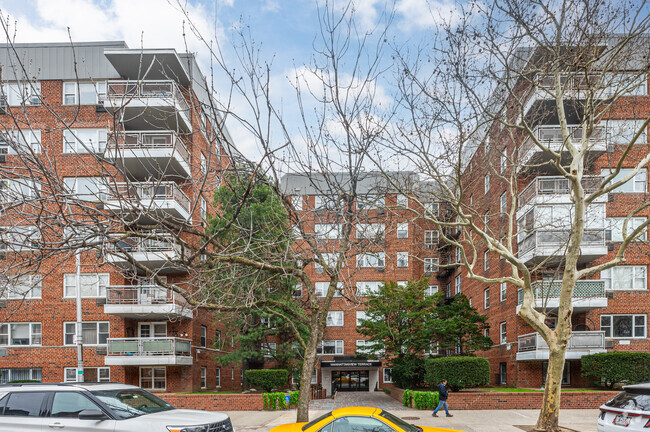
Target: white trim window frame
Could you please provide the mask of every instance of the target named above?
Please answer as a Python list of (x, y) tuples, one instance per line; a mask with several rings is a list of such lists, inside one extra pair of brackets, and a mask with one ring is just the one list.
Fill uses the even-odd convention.
[(373, 253), (363, 253), (356, 256), (357, 264), (358, 268), (385, 268), (385, 252), (375, 252)]
[(216, 367), (215, 374), (215, 384), (216, 382), (215, 388), (220, 388), (221, 386), (221, 369), (220, 367)]
[(437, 272), (439, 267), (439, 258), (435, 258), (429, 257), (423, 259), (424, 265), (424, 272), (426, 273), (430, 273)]
[(105, 81), (93, 82), (88, 82), (68, 81), (63, 83), (63, 93), (62, 97), (63, 105), (96, 105), (100, 104), (105, 100), (106, 96), (107, 83)]
[(398, 268), (407, 268), (409, 265), (409, 256), (408, 252), (397, 252), (396, 260), (396, 264)]
[(503, 302), (507, 300), (507, 284), (506, 282), (502, 282), (500, 285), (500, 301)]
[(396, 197), (396, 202), (397, 206), (405, 208), (408, 208), (408, 196), (403, 194), (397, 194)]
[(342, 311), (328, 311), (326, 321), (326, 326), (331, 327), (343, 327), (344, 325), (344, 312)]
[[(325, 297), (329, 288), (330, 282), (314, 282), (314, 289), (316, 297)], [(333, 297), (342, 297), (341, 291), (343, 290), (344, 286), (343, 282), (337, 282), (337, 287)]]
[[(145, 390), (154, 391), (162, 391), (166, 390), (166, 367), (154, 366), (139, 366), (139, 386)], [(149, 370), (151, 373), (150, 378), (149, 376), (143, 377), (142, 370)], [(162, 381), (163, 385), (164, 386), (160, 386), (161, 381)], [(162, 370), (162, 380), (160, 373)], [(151, 381), (151, 385), (149, 385), (149, 381)]]
[(383, 375), (383, 383), (392, 383), (392, 368), (390, 368), (384, 367), (382, 377)]
[(440, 235), (439, 230), (425, 230), (424, 233), (424, 244), (426, 249), (432, 249), (433, 247), (439, 243), (439, 239)]
[(486, 174), (484, 178), (484, 194), (487, 195), (490, 189), (490, 174)]
[(361, 326), (361, 322), (362, 320), (366, 320), (368, 319), (366, 311), (356, 311), (356, 327), (360, 327)]
[[(647, 190), (647, 168), (642, 168), (630, 179), (628, 181), (609, 193), (645, 193)], [(622, 168), (616, 176), (610, 181), (609, 185), (613, 184), (626, 177), (633, 172), (634, 169), (630, 168)], [(610, 175), (611, 171), (610, 169), (601, 169), (601, 175), (604, 176)]]
[(397, 226), (396, 233), (396, 237), (399, 239), (407, 239), (409, 235), (409, 225), (406, 221), (405, 223), (399, 223)]
[(507, 322), (501, 322), (499, 326), (500, 334), (500, 344), (506, 344), (507, 342)]
[[(613, 242), (623, 242), (623, 237), (622, 231), (626, 218), (624, 217), (607, 217), (605, 222), (606, 230), (606, 241)], [(628, 237), (637, 228), (646, 222), (647, 218), (643, 217), (631, 217), (628, 221), (626, 228)], [(647, 236), (647, 230), (643, 230), (639, 236), (635, 237), (634, 241), (645, 241)]]
[[(80, 276), (81, 298), (106, 298), (106, 289), (110, 284), (110, 273), (81, 273)], [(68, 273), (63, 275), (63, 298), (76, 298), (77, 280), (77, 273)]]
[(344, 340), (322, 340), (317, 349), (317, 355), (344, 355)]
[[(82, 336), (84, 337), (83, 344), (97, 346), (106, 345), (107, 341), (110, 336), (110, 323), (107, 321), (84, 321), (82, 324)], [(64, 338), (64, 345), (68, 346), (72, 346), (76, 345), (75, 341), (77, 332), (76, 331), (76, 322), (63, 322)], [(93, 341), (89, 340), (88, 336), (92, 334), (95, 340)], [(91, 325), (95, 327), (93, 331)]]
[(428, 285), (426, 289), (425, 287), (424, 293), (424, 297), (427, 297), (432, 296), (438, 293), (439, 289), (439, 286), (437, 285)]
[(458, 274), (455, 279), (455, 294), (460, 294), (462, 291), (462, 275), (460, 274)]
[(99, 153), (103, 152), (106, 148), (108, 136), (108, 129), (102, 128), (85, 128), (81, 129), (76, 129), (64, 130), (63, 137), (63, 154), (76, 154)]
[[(647, 315), (643, 314), (608, 314), (600, 316), (600, 330), (605, 332), (605, 337), (616, 339), (645, 339), (647, 336)], [(629, 318), (629, 322), (624, 322), (628, 320)]]
[(0, 277), (0, 281), (6, 284), (4, 291), (0, 297), (5, 300), (17, 300), (40, 299), (42, 298), (42, 277), (39, 275), (24, 275), (22, 276), (16, 276)]
[[(90, 369), (96, 370), (97, 382), (110, 382), (110, 367), (84, 367), (84, 371), (88, 371)], [(75, 367), (65, 367), (64, 370), (64, 382), (77, 382), (78, 369)]]
[(484, 289), (484, 309), (486, 310), (490, 308), (490, 289), (489, 287)]
[(357, 292), (357, 296), (363, 297), (365, 296), (374, 295), (379, 294), (380, 288), (383, 283), (382, 281), (358, 281), (356, 284)]
[(10, 106), (37, 106), (41, 105), (41, 81), (18, 81), (16, 82), (11, 82), (2, 84), (2, 92), (6, 100), (6, 104)]
[(14, 347), (35, 346), (42, 346), (42, 326), (41, 322), (9, 322), (5, 323), (0, 323), (0, 346)]
[(601, 271), (601, 278), (605, 283), (605, 289), (609, 291), (647, 291), (647, 266), (624, 265), (626, 266), (617, 266)]

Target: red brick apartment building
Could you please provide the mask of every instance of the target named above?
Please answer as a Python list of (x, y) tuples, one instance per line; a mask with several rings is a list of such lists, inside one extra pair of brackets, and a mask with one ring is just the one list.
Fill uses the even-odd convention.
[[(28, 379), (56, 382), (77, 381), (76, 291), (81, 290), (83, 356), (85, 381), (119, 381), (158, 391), (194, 391), (204, 388), (240, 388), (240, 368), (220, 368), (214, 359), (221, 328), (210, 312), (188, 308), (178, 297), (141, 277), (145, 268), (172, 283), (182, 285), (188, 275), (167, 263), (181, 251), (172, 240), (147, 237), (156, 222), (172, 219), (183, 226), (201, 228), (210, 208), (212, 192), (220, 180), (219, 173), (228, 163), (227, 139), (209, 139), (214, 122), (209, 114), (210, 96), (194, 56), (171, 49), (129, 49), (124, 42), (75, 43), (18, 44), (0, 47), (3, 92), (0, 122), (4, 141), (0, 142), (0, 258), (2, 301), (0, 308), (0, 382)], [(37, 263), (29, 260), (37, 254), (25, 242), (46, 242), (65, 233), (87, 215), (96, 215), (96, 225), (138, 235), (100, 249), (79, 247), (78, 253), (50, 253)], [(151, 222), (135, 214), (138, 204), (160, 217)], [(51, 237), (44, 229), (32, 237), (31, 224), (52, 227)], [(65, 208), (63, 196), (75, 197), (74, 204)], [(121, 216), (102, 220), (102, 211)], [(133, 262), (119, 251), (128, 250)]]

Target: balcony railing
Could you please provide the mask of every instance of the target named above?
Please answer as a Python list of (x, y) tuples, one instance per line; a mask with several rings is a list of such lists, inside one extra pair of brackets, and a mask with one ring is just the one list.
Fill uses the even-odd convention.
[(114, 193), (109, 194), (109, 202), (112, 197), (123, 200), (136, 200), (145, 201), (144, 205), (148, 205), (147, 201), (173, 201), (180, 205), (186, 212), (190, 213), (191, 204), (190, 200), (186, 194), (180, 189), (176, 183), (172, 182), (132, 182), (128, 183), (117, 183), (110, 186), (114, 189)]
[(180, 245), (173, 242), (171, 236), (161, 235), (154, 238), (129, 237), (119, 240), (116, 244), (110, 243), (107, 246), (108, 251), (116, 253), (120, 253), (120, 248), (131, 253), (149, 253), (173, 251), (180, 254), (181, 249)]
[(185, 111), (189, 110), (189, 106), (182, 94), (177, 84), (173, 81), (159, 80), (161, 81), (147, 80), (138, 81), (124, 80), (117, 81), (108, 81), (107, 86), (107, 96), (109, 100), (123, 99), (127, 101), (133, 99), (172, 99), (179, 107), (181, 111)]
[[(569, 341), (567, 347), (567, 351), (583, 351), (595, 349), (605, 349), (605, 333), (602, 331), (574, 331)], [(549, 347), (542, 337), (537, 332), (518, 336), (518, 352), (544, 351), (548, 351)]]
[(131, 150), (150, 149), (173, 149), (186, 163), (190, 164), (190, 158), (189, 153), (185, 145), (179, 136), (173, 132), (150, 131), (130, 132), (119, 132), (111, 135), (108, 139), (107, 150), (123, 150), (127, 149)]
[[(571, 186), (569, 180), (563, 177), (557, 176), (549, 176), (545, 177), (536, 177), (518, 196), (518, 201), (520, 209), (534, 198), (538, 196), (561, 195), (568, 195), (571, 190)], [(596, 176), (589, 176), (582, 179), (581, 183), (586, 193), (589, 194), (595, 192), (598, 188), (603, 178)]]
[[(568, 243), (570, 232), (569, 230), (534, 230), (523, 239), (519, 244), (519, 255), (534, 249), (542, 247), (559, 247)], [(581, 246), (605, 246), (605, 228), (601, 229), (585, 229)]]
[(147, 305), (170, 304), (175, 303), (175, 297), (173, 292), (157, 285), (140, 285), (136, 286), (130, 285), (125, 285), (121, 286), (110, 286), (106, 288), (107, 304), (118, 305)]
[(160, 337), (156, 338), (128, 338), (120, 339), (108, 338), (107, 356), (139, 356), (143, 357), (148, 356), (191, 356), (191, 340), (171, 337)]
[[(566, 145), (562, 133), (562, 128), (558, 125), (543, 125), (535, 128), (533, 131), (535, 138), (543, 145), (554, 151), (561, 151)], [(602, 126), (595, 126), (592, 131), (589, 137), (589, 142), (591, 147), (597, 144), (602, 144), (603, 149), (606, 141), (606, 128)], [(536, 150), (542, 151), (536, 145), (532, 137), (529, 136), (524, 140), (519, 153), (523, 156), (521, 162), (525, 163), (529, 158), (529, 154)], [(569, 138), (572, 144), (579, 145), (582, 139), (584, 130), (582, 126), (568, 126)]]
[[(605, 282), (601, 280), (581, 280), (576, 282), (572, 298), (577, 299), (583, 299), (599, 297), (605, 297)], [(536, 281), (532, 283), (532, 288), (534, 293), (535, 299), (545, 300), (548, 299), (556, 299), (560, 297), (562, 282), (560, 281)], [(518, 293), (518, 305), (523, 304), (524, 293), (520, 290)]]

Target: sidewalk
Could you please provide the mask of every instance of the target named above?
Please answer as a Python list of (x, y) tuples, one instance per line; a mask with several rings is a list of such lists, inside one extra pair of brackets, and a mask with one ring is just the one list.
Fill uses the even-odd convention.
[[(468, 432), (522, 432), (522, 429), (515, 426), (534, 426), (539, 410), (475, 410), (452, 411), (454, 418), (447, 418), (443, 416), (436, 418), (431, 417), (431, 412), (405, 408), (404, 410), (392, 412), (400, 418), (411, 417), (407, 422), (425, 426), (434, 426), (450, 428)], [(245, 411), (238, 411), (226, 412), (232, 420), (237, 432), (265, 432), (277, 425), (296, 422), (296, 409), (284, 411), (261, 411), (257, 412)], [(561, 410), (560, 425), (579, 432), (595, 432), (598, 410)], [(310, 420), (328, 411), (316, 410), (310, 410)]]

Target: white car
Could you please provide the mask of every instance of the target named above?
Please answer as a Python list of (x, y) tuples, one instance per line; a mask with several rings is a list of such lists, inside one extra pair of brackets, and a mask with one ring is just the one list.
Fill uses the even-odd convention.
[(69, 431), (154, 432), (234, 432), (230, 419), (223, 413), (192, 410), (176, 409), (158, 397), (136, 386), (113, 383), (89, 383), (45, 384), (35, 383), (33, 384), (11, 384), (0, 386), (0, 432), (16, 431), (27, 432), (56, 430)]
[(624, 386), (623, 391), (600, 407), (600, 414), (598, 418), (598, 432), (616, 432), (620, 431), (639, 432), (646, 432), (650, 431), (650, 383)]

